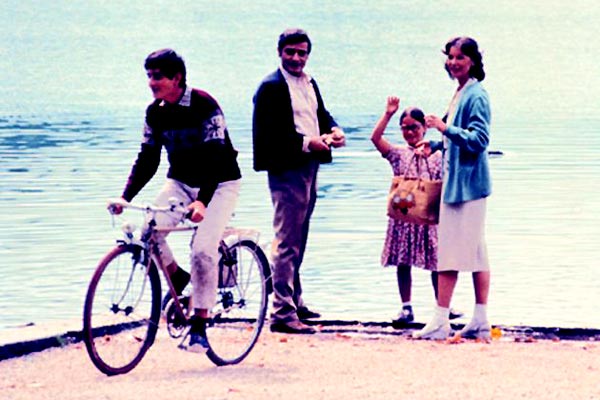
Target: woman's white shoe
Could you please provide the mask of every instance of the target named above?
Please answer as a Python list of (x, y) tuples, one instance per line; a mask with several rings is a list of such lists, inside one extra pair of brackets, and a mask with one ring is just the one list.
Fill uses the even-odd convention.
[(447, 339), (452, 331), (451, 327), (449, 322), (443, 323), (438, 323), (430, 322), (422, 329), (418, 331), (413, 332), (412, 336), (414, 339), (435, 340), (443, 340)]
[(491, 325), (486, 321), (482, 322), (470, 321), (463, 329), (458, 332), (461, 338), (468, 339), (489, 339), (491, 336)]

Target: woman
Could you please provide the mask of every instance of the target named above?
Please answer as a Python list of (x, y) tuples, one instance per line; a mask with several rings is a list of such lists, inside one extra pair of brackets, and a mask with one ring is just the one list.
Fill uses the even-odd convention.
[(440, 148), (444, 151), (442, 201), (438, 231), (438, 291), (437, 306), (432, 320), (421, 330), (413, 333), (413, 337), (423, 339), (445, 339), (450, 335), (449, 306), (460, 271), (472, 272), (476, 303), (471, 321), (460, 332), (460, 337), (486, 339), (490, 337), (490, 326), (487, 316), (487, 305), (490, 282), (490, 272), (484, 234), (485, 229), (486, 197), (491, 194), (491, 181), (487, 153), (489, 139), (490, 109), (488, 95), (480, 83), (485, 77), (481, 55), (476, 41), (468, 37), (457, 37), (447, 43), (443, 52), (446, 56), (445, 68), (451, 78), (457, 81), (458, 86), (444, 118), (433, 115), (426, 116), (427, 127), (439, 130), (443, 136), (443, 141), (420, 142), (418, 146), (423, 154), (428, 156)]

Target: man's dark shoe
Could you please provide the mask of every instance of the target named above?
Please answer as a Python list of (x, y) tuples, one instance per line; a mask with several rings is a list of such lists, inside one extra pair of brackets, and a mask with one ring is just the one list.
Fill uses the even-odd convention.
[(287, 321), (288, 322), (279, 321), (271, 322), (270, 327), (271, 332), (285, 333), (290, 334), (313, 334), (317, 331), (315, 329), (297, 320)]
[(316, 319), (321, 317), (321, 314), (317, 312), (310, 310), (306, 307), (301, 307), (297, 309), (297, 315), (300, 320)]

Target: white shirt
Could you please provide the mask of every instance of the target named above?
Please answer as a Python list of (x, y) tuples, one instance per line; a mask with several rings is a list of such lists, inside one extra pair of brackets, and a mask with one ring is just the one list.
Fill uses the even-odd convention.
[(279, 67), (288, 85), (290, 93), (296, 131), (304, 135), (303, 148), (303, 152), (309, 152), (308, 145), (311, 137), (315, 137), (320, 135), (320, 131), (317, 114), (318, 105), (316, 93), (312, 84), (310, 76), (304, 73), (299, 77), (290, 74), (284, 68)]

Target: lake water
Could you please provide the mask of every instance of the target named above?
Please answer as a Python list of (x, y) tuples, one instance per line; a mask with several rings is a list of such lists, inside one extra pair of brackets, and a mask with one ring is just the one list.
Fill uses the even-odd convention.
[[(0, 68), (3, 78), (0, 87), (0, 287), (0, 329), (28, 323), (79, 318), (88, 281), (96, 264), (120, 234), (105, 210), (106, 199), (119, 195), (138, 149), (145, 106), (151, 99), (142, 65), (146, 54), (160, 47), (173, 47), (186, 58), (189, 84), (207, 90), (217, 98), (225, 113), (245, 178), (234, 225), (260, 229), (264, 245), (272, 239), (271, 208), (265, 175), (251, 171), (251, 96), (262, 77), (277, 67), (276, 39), (287, 26), (303, 26), (313, 38), (313, 50), (307, 69), (318, 81), (327, 106), (348, 134), (347, 147), (335, 151), (335, 162), (320, 169), (319, 196), (302, 273), (307, 302), (329, 318), (387, 321), (399, 311), (394, 269), (380, 268), (379, 258), (386, 227), (385, 199), (392, 171), (370, 144), (371, 129), (384, 109), (386, 95), (399, 95), (404, 106), (417, 105), (431, 113), (443, 114), (455, 86), (443, 69), (442, 45), (453, 35), (473, 35), (482, 46), (493, 115), (491, 149), (505, 153), (491, 162), (495, 190), (488, 203), (487, 239), (493, 272), (489, 312), (493, 324), (600, 328), (600, 281), (597, 251), (600, 234), (600, 111), (597, 104), (600, 93), (598, 23), (600, 4), (593, 1), (507, 1), (482, 4), (470, 1), (392, 1), (216, 2), (194, 1), (166, 2), (34, 1), (3, 1), (0, 7)], [(413, 301), (418, 321), (428, 320), (434, 303), (428, 273), (415, 269)], [(461, 274), (453, 305), (470, 314), (473, 301), (471, 278)], [(155, 179), (136, 198), (144, 203), (152, 201), (166, 171), (163, 164)], [(185, 237), (173, 237), (173, 246), (183, 264), (187, 259)], [(401, 140), (396, 119), (387, 132), (395, 140)]]

